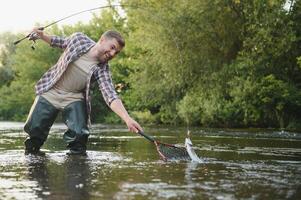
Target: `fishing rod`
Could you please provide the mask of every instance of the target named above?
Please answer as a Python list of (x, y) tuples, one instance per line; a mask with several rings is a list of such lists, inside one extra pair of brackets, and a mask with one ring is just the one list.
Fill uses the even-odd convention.
[[(55, 24), (64, 20), (80, 14), (86, 12), (102, 9), (107, 8), (122, 7), (126, 6), (129, 7), (129, 5), (120, 4), (116, 5), (110, 5), (97, 7), (90, 9), (85, 10), (77, 12), (65, 17), (51, 23), (45, 26), (37, 28), (42, 31), (47, 28)], [(15, 45), (19, 44), (20, 42), (28, 38), (33, 41), (33, 45), (35, 42), (35, 40), (39, 39), (38, 38), (36, 33), (32, 32), (30, 33), (24, 37), (18, 40), (13, 43)], [(32, 48), (34, 51), (34, 47), (32, 44)], [(133, 7), (132, 5), (131, 7)]]

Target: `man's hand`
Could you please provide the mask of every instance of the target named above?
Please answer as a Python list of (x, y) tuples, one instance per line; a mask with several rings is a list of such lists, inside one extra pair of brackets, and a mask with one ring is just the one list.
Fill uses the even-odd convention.
[(138, 131), (143, 131), (143, 130), (139, 124), (133, 119), (130, 117), (126, 119), (125, 122), (129, 130), (130, 131), (136, 133), (140, 132)]
[(29, 35), (29, 40), (33, 40), (34, 41), (38, 39), (42, 39), (44, 41), (49, 44), (51, 43), (51, 36), (48, 35), (43, 32), (43, 28), (33, 28), (32, 32)]
[(35, 40), (43, 38), (44, 36), (43, 30), (42, 30), (39, 28), (33, 28), (33, 29), (29, 35), (29, 40)]

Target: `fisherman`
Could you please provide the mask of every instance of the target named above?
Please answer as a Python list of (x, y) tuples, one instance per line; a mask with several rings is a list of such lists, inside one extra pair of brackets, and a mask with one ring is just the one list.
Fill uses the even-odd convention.
[(57, 36), (52, 36), (48, 35), (38, 28), (34, 28), (29, 38), (31, 40), (41, 39), (53, 47), (57, 47), (64, 50), (57, 63), (48, 70), (35, 85), (36, 97), (31, 109), (24, 127), (25, 132), (30, 136), (25, 141), (25, 154), (44, 154), (39, 150), (47, 138), (51, 127), (60, 111), (62, 112), (63, 120), (68, 128), (63, 137), (69, 151), (67, 154), (74, 155), (86, 155), (87, 144), (89, 133), (91, 105), (90, 98), (90, 85), (91, 81), (97, 81), (99, 88), (106, 103), (126, 124), (129, 130), (133, 132), (143, 131), (141, 126), (133, 119), (129, 115), (117, 94), (113, 85), (108, 61), (112, 59), (122, 50), (125, 45), (124, 39), (119, 32), (110, 30), (102, 34), (99, 40), (95, 42), (83, 33), (75, 33), (70, 36), (65, 38)]

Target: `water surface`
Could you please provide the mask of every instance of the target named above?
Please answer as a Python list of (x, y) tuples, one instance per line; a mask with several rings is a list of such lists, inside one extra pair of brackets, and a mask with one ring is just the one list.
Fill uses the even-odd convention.
[[(65, 126), (61, 124), (57, 124), (52, 128), (50, 136), (42, 149), (47, 152), (45, 156), (24, 156), (23, 141), (26, 136), (22, 130), (22, 123), (0, 122), (0, 199), (92, 199), (144, 199), (268, 199), (301, 199), (301, 133), (296, 133), (271, 130), (228, 130), (195, 128), (191, 130), (193, 135), (191, 139), (194, 144), (197, 154), (206, 161), (202, 164), (182, 161), (163, 162), (159, 157), (153, 144), (141, 137), (132, 133), (128, 133), (124, 126), (116, 126), (94, 125), (91, 132), (87, 156), (67, 156), (62, 136)], [(168, 127), (146, 127), (145, 132), (155, 136), (157, 140), (174, 144), (183, 144), (186, 130), (182, 128)]]

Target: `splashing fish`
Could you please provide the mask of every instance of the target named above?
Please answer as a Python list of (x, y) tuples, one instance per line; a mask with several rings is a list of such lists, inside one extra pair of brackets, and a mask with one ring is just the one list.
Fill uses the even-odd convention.
[(191, 143), (190, 136), (190, 131), (188, 131), (187, 134), (187, 138), (185, 140), (185, 147), (190, 157), (193, 162), (204, 163), (204, 160), (199, 158), (195, 152), (193, 148), (192, 141)]

